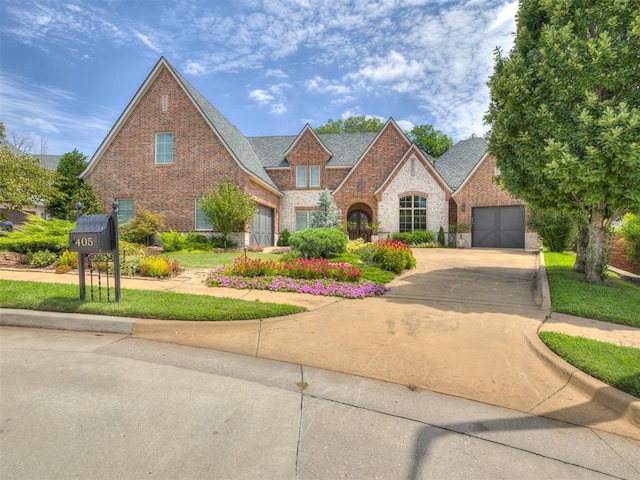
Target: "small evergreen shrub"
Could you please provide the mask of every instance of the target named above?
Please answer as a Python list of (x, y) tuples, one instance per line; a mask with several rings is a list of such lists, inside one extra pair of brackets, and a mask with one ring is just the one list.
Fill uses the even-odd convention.
[(172, 252), (179, 251), (185, 249), (186, 243), (185, 236), (178, 232), (171, 230), (172, 231), (164, 232), (160, 233), (160, 237), (162, 244), (162, 246), (165, 252)]
[(71, 271), (71, 267), (68, 265), (62, 265), (58, 264), (55, 268), (55, 272), (58, 274), (62, 274), (67, 273)]
[(443, 247), (445, 246), (445, 236), (443, 227), (441, 226), (439, 229), (438, 234), (437, 241), (440, 246)]
[(285, 247), (286, 246), (290, 246), (290, 240), (291, 234), (286, 228), (282, 230), (278, 239), (277, 246)]
[(393, 234), (392, 239), (403, 242), (410, 246), (417, 246), (434, 242), (435, 238), (434, 232), (426, 230), (417, 230), (413, 232), (400, 232)]
[(125, 257), (120, 256), (120, 274), (123, 276), (134, 276), (140, 273), (142, 269), (144, 256), (138, 255), (128, 255)]
[(345, 252), (348, 239), (347, 235), (334, 228), (308, 228), (294, 233), (290, 238), (290, 242), (293, 249), (301, 253), (304, 258), (327, 258), (338, 255)]
[(228, 238), (225, 241), (225, 238), (221, 236), (213, 236), (209, 238), (209, 244), (212, 249), (220, 249), (235, 248), (237, 247), (237, 243)]
[(210, 246), (209, 240), (206, 235), (190, 232), (185, 237), (185, 249), (190, 250), (200, 250), (207, 251), (211, 249), (211, 244)]
[(27, 258), (29, 265), (42, 268), (50, 265), (54, 263), (57, 258), (57, 254), (48, 250), (43, 250), (27, 254)]

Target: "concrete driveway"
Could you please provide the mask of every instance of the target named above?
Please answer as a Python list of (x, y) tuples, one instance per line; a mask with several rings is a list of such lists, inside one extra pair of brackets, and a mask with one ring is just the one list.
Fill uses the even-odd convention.
[(636, 421), (625, 419), (602, 398), (615, 389), (604, 386), (595, 394), (569, 381), (574, 376), (561, 369), (554, 369), (539, 353), (542, 345), (536, 333), (546, 314), (539, 306), (540, 298), (536, 288), (537, 254), (518, 250), (488, 250), (416, 249), (418, 267), (398, 278), (391, 285), (391, 291), (382, 297), (334, 302), (304, 313), (283, 318), (229, 323), (136, 321), (134, 337), (209, 348), (283, 361), (403, 384), (417, 390), (424, 389), (615, 432), (640, 439)]

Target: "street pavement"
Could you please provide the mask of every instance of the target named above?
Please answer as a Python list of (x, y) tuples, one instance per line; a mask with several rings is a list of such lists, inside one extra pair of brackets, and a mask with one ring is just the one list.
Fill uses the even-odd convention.
[(640, 479), (639, 442), (628, 438), (483, 403), (323, 369), (200, 348), (136, 339), (128, 335), (2, 327), (0, 333), (0, 479), (132, 479), (147, 478), (170, 479), (340, 479), (490, 479), (501, 478), (534, 479)]

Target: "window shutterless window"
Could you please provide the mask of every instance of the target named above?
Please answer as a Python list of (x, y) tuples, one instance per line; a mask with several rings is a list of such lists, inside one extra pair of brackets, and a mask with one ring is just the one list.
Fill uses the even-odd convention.
[(167, 132), (157, 132), (156, 135), (156, 158), (155, 160), (156, 164), (169, 164), (173, 163), (173, 133)]
[(121, 224), (127, 222), (133, 218), (133, 209), (134, 211), (133, 199), (117, 199), (118, 209), (118, 223)]
[(320, 167), (318, 166), (313, 166), (309, 167), (309, 186), (312, 187), (319, 187), (320, 185)]
[(305, 166), (300, 166), (296, 167), (296, 187), (299, 188), (303, 188), (307, 186), (306, 178), (307, 172), (307, 170)]
[(312, 211), (296, 211), (296, 231), (303, 230), (309, 228), (310, 224)]
[(414, 195), (411, 195), (400, 198), (399, 206), (399, 232), (412, 232), (416, 230), (426, 230), (427, 222), (426, 198), (421, 196)]
[(210, 231), (213, 230), (213, 226), (210, 220), (206, 215), (200, 208), (200, 204), (201, 198), (195, 198), (195, 230), (206, 230)]

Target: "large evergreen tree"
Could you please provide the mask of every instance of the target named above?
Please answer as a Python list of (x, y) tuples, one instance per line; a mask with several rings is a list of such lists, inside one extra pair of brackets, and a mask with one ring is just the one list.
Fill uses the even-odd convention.
[(65, 153), (61, 158), (57, 168), (57, 176), (54, 185), (57, 191), (55, 195), (50, 199), (46, 206), (48, 212), (52, 217), (71, 221), (75, 220), (76, 211), (75, 204), (82, 203), (84, 214), (98, 214), (103, 213), (102, 207), (98, 201), (91, 185), (86, 184), (78, 178), (79, 174), (86, 168), (86, 156), (76, 149), (71, 152)]
[(583, 257), (586, 282), (597, 283), (603, 282), (609, 227), (616, 218), (640, 205), (640, 58), (640, 0), (521, 0), (517, 20), (515, 46), (507, 56), (497, 53), (494, 73), (490, 80), (491, 102), (486, 118), (491, 128), (488, 136), (490, 152), (495, 156), (500, 170), (499, 181), (509, 192), (535, 206), (577, 212), (581, 223), (582, 240), (587, 239)]

